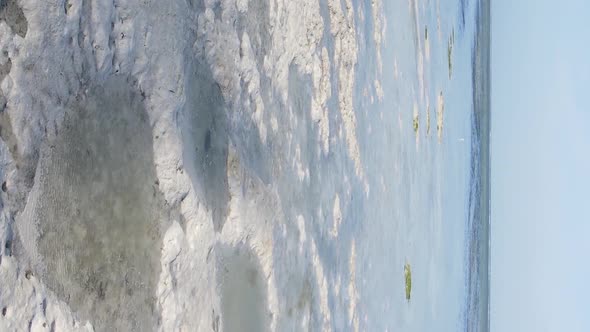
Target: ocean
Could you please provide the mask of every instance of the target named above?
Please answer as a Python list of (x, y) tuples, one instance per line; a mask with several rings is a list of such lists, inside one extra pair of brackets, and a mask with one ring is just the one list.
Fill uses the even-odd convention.
[[(360, 102), (359, 110), (369, 110), (358, 120), (371, 130), (364, 135), (361, 145), (368, 147), (363, 158), (369, 169), (371, 194), (361, 206), (363, 211), (358, 231), (360, 289), (361, 330), (374, 331), (489, 331), (489, 174), (490, 96), (489, 71), (489, 1), (461, 1), (454, 2), (384, 2), (387, 29), (383, 52), (383, 99), (380, 103)], [(404, 266), (408, 262), (412, 271), (412, 290), (410, 301), (405, 298)], [(377, 57), (374, 49), (367, 47), (360, 59), (373, 59)], [(442, 121), (438, 121), (441, 96), (444, 101)], [(373, 77), (368, 73), (364, 78), (368, 85)], [(360, 63), (370, 68), (372, 64)]]
[(467, 298), (465, 310), (465, 331), (489, 331), (490, 275), (490, 200), (491, 196), (490, 185), (490, 141), (491, 129), (490, 38), (490, 1), (481, 1), (477, 3), (476, 17), (477, 27), (473, 50), (473, 105), (471, 142), (472, 146), (471, 174), (469, 204), (469, 213), (467, 231), (469, 241), (467, 249), (467, 265), (468, 269)]

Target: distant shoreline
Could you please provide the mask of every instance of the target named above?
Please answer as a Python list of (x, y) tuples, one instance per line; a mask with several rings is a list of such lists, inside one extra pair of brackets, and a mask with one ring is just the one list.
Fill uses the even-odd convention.
[(479, 0), (476, 4), (476, 31), (472, 55), (473, 111), (472, 115), (471, 166), (471, 172), (467, 237), (467, 252), (466, 257), (468, 266), (467, 277), (467, 296), (465, 312), (465, 331), (489, 331), (489, 272), (490, 252), (489, 248), (490, 240), (490, 148), (491, 116), (490, 37), (491, 25), (490, 0)]

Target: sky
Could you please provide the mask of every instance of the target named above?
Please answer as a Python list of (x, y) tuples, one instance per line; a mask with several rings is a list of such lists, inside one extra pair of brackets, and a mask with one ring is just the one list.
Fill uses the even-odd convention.
[(492, 154), (491, 327), (491, 331), (590, 331), (590, 101), (590, 45), (588, 41), (590, 26), (586, 23), (590, 10), (590, 1), (582, 0), (549, 1), (545, 0), (492, 0)]

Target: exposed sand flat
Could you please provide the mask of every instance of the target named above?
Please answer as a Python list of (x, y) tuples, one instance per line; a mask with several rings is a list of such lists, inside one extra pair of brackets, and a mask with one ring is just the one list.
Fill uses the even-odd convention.
[[(0, 13), (0, 63), (2, 107), (1, 175), (7, 184), (5, 205), (0, 216), (0, 236), (3, 246), (0, 267), (0, 282), (11, 290), (0, 294), (0, 304), (7, 307), (7, 318), (0, 321), (0, 329), (13, 330), (31, 323), (32, 330), (48, 327), (57, 331), (84, 330), (257, 330), (332, 330), (336, 327), (359, 328), (356, 277), (333, 279), (316, 232), (316, 220), (305, 209), (307, 188), (322, 180), (312, 167), (319, 157), (341, 160), (344, 168), (326, 176), (324, 189), (332, 194), (324, 203), (314, 187), (315, 199), (330, 216), (323, 232), (339, 239), (351, 200), (350, 183), (360, 183), (368, 195), (369, 187), (361, 157), (353, 99), (358, 51), (353, 1), (329, 1), (323, 8), (317, 0), (289, 1), (245, 0), (148, 2), (132, 0), (113, 3), (90, 1), (47, 2), (10, 0)], [(371, 33), (380, 50), (385, 26), (378, 0), (370, 13), (379, 26)], [(346, 287), (353, 297), (340, 296), (338, 306), (349, 308), (344, 316), (334, 315), (329, 298)], [(378, 97), (383, 95), (379, 81), (374, 82)], [(353, 246), (348, 237), (337, 241)], [(350, 167), (352, 177), (341, 180)], [(270, 178), (282, 180), (281, 185), (272, 184)], [(302, 206), (282, 206), (293, 201)], [(294, 193), (280, 191), (288, 186)]]
[(360, 158), (360, 152), (356, 129), (356, 116), (353, 109), (353, 89), (355, 76), (355, 72), (354, 68), (356, 64), (358, 48), (357, 44), (351, 0), (346, 0), (346, 10), (341, 7), (340, 1), (334, 0), (329, 0), (328, 4), (331, 22), (331, 32), (335, 40), (335, 63), (338, 69), (339, 103), (339, 108), (344, 128), (349, 155), (353, 162), (357, 176), (365, 181), (364, 170)]
[(371, 3), (372, 14), (373, 24), (373, 36), (376, 53), (376, 57), (377, 69), (376, 77), (374, 85), (375, 87), (375, 93), (380, 103), (383, 99), (383, 91), (381, 83), (383, 72), (382, 46), (385, 40), (386, 21), (383, 12), (383, 5), (381, 0), (372, 0)]
[(332, 237), (338, 237), (340, 226), (342, 222), (342, 215), (340, 199), (338, 195), (337, 194), (334, 200), (334, 204), (332, 213), (333, 223), (333, 227), (330, 233)]

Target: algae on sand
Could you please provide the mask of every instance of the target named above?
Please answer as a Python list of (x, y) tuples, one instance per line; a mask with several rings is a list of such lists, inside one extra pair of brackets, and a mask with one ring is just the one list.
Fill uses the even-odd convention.
[(406, 298), (409, 302), (411, 295), (411, 268), (409, 263), (406, 263), (404, 267), (405, 283), (405, 290)]
[(413, 110), (412, 125), (414, 133), (415, 133), (417, 137), (419, 133), (419, 113), (418, 106), (415, 102), (413, 108)]
[(448, 67), (449, 79), (453, 78), (452, 77), (453, 64), (452, 63), (453, 50), (455, 39), (455, 35), (454, 28), (453, 26), (452, 32), (449, 38), (449, 40), (447, 46)]

